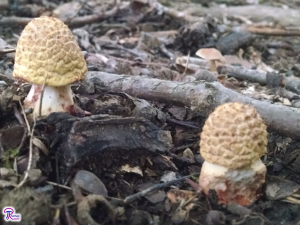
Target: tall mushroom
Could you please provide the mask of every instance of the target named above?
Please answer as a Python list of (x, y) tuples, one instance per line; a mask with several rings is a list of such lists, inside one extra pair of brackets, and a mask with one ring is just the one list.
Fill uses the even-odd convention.
[(222, 55), (217, 49), (213, 48), (201, 48), (203, 49), (199, 49), (196, 53), (196, 55), (204, 59), (210, 60), (210, 71), (214, 72), (217, 71), (217, 67), (216, 62), (226, 63), (226, 61), (224, 57)]
[(28, 23), (22, 32), (19, 40), (17, 44), (13, 76), (17, 78), (33, 84), (24, 102), (24, 108), (34, 108), (34, 115), (38, 117), (42, 90), (42, 86), (45, 85), (42, 101), (41, 116), (46, 116), (52, 112), (67, 112), (71, 113), (74, 108), (74, 103), (71, 88), (71, 84), (76, 81), (84, 79), (87, 71), (86, 63), (80, 48), (75, 38), (69, 28), (59, 19), (51, 17), (42, 16), (34, 19)]
[(210, 115), (206, 121), (201, 134), (200, 147), (201, 156), (206, 160), (202, 166), (199, 183), (206, 195), (211, 189), (215, 190), (218, 196), (219, 203), (223, 203), (227, 204), (231, 201), (243, 205), (249, 205), (258, 199), (259, 193), (264, 182), (265, 182), (266, 166), (261, 162), (260, 157), (267, 152), (267, 135), (266, 126), (255, 108), (248, 105), (244, 105), (240, 103), (226, 103), (216, 108)]

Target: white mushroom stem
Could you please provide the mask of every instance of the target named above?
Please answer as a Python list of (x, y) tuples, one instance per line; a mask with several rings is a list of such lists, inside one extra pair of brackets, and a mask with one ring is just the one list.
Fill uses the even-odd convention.
[(231, 201), (246, 206), (251, 204), (258, 199), (260, 190), (265, 181), (266, 170), (266, 166), (259, 160), (254, 163), (248, 167), (240, 169), (229, 169), (222, 166), (212, 164), (206, 161), (203, 163), (202, 167), (199, 181), (199, 185), (202, 187), (205, 194), (209, 194), (208, 193), (211, 188), (217, 192), (219, 204), (220, 203), (228, 204)]
[[(45, 86), (44, 91), (43, 98), (42, 96), (41, 116), (46, 116), (50, 114), (52, 112), (69, 112), (73, 109), (74, 103), (72, 95), (71, 85), (65, 85), (67, 86), (57, 87)], [(30, 108), (34, 108), (34, 112), (33, 112), (35, 116), (39, 116), (40, 103), (42, 91), (42, 85), (37, 85), (33, 84), (29, 93), (24, 101), (24, 105), (26, 109)]]
[(216, 72), (217, 71), (216, 60), (210, 60), (210, 71), (212, 72)]

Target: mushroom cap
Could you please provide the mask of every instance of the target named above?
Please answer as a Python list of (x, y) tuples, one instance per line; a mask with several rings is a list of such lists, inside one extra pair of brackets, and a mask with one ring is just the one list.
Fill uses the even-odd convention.
[[(17, 44), (13, 76), (31, 83), (40, 85), (44, 83), (48, 86), (64, 86), (85, 78), (85, 74), (87, 71), (86, 63), (80, 48), (70, 29), (59, 19), (52, 17), (43, 16), (35, 19), (28, 23), (22, 32)], [(46, 83), (45, 81), (46, 76), (47, 78)]]
[(220, 51), (214, 48), (201, 48), (203, 49), (199, 49), (195, 54), (200, 57), (205, 59), (212, 60), (217, 60), (223, 63), (226, 63), (226, 60), (225, 59), (220, 52)]
[(260, 158), (264, 154), (267, 152), (267, 138), (268, 134), (264, 122), (254, 107), (248, 105), (244, 105), (240, 103), (227, 103), (217, 107), (213, 113), (211, 113), (206, 121), (201, 134), (200, 147), (200, 151), (203, 158), (210, 163), (232, 169), (237, 169), (249, 166)]

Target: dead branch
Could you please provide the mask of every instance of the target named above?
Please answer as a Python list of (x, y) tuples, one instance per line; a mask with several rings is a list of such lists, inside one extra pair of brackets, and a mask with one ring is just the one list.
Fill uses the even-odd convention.
[(293, 78), (289, 77), (285, 77), (278, 74), (277, 73), (273, 74), (265, 72), (260, 72), (256, 70), (248, 69), (242, 68), (244, 67), (223, 66), (219, 66), (217, 71), (221, 74), (226, 74), (226, 75), (241, 79), (257, 82), (264, 85), (270, 83), (268, 82), (272, 82), (272, 79), (268, 80), (268, 76), (270, 76), (269, 78), (275, 77), (277, 75), (282, 76), (277, 79), (279, 79), (278, 83), (283, 86), (289, 90), (294, 92), (298, 94), (300, 94), (300, 79)]
[(256, 70), (248, 69), (242, 67), (224, 66), (218, 66), (218, 73), (221, 74), (225, 74), (236, 78), (250, 81), (255, 82), (257, 82), (264, 85), (266, 84), (266, 77), (267, 73), (265, 72), (260, 72)]
[(275, 28), (264, 27), (246, 26), (248, 27), (244, 28), (252, 33), (263, 35), (269, 35), (276, 36), (274, 35), (283, 36), (300, 36), (300, 30), (290, 30)]
[(0, 49), (0, 55), (14, 52), (17, 50), (15, 49)]
[(12, 16), (10, 17), (2, 17), (0, 20), (0, 26), (13, 26), (20, 25), (24, 26), (30, 22), (33, 18), (21, 17)]
[(165, 102), (171, 104), (190, 107), (196, 114), (206, 117), (218, 106), (227, 102), (240, 102), (253, 105), (258, 111), (264, 120), (270, 131), (299, 140), (300, 140), (300, 109), (293, 108), (281, 105), (275, 105), (265, 101), (256, 100), (238, 93), (230, 89), (225, 88), (223, 85), (217, 82), (199, 82), (187, 83), (161, 80), (157, 79), (152, 79), (143, 77), (119, 75), (102, 72), (88, 72), (86, 80), (95, 83), (93, 84), (103, 85), (112, 92), (124, 92), (133, 96), (144, 99), (154, 101)]
[(208, 8), (199, 6), (199, 4), (194, 4), (195, 7), (191, 6), (194, 10), (193, 11), (198, 14), (205, 15), (211, 15), (212, 17), (216, 17), (221, 20), (224, 16), (228, 16), (232, 15), (245, 17), (252, 20), (257, 21), (262, 21), (268, 18), (268, 20), (272, 19), (277, 22), (284, 26), (293, 26), (298, 27), (299, 25), (300, 15), (298, 10), (290, 8), (289, 9), (285, 9), (278, 7), (269, 6), (263, 5), (254, 5), (240, 6), (222, 7), (216, 6)]
[(179, 178), (175, 180), (169, 181), (161, 184), (157, 184), (139, 192), (126, 197), (124, 200), (125, 204), (131, 203), (132, 202), (139, 198), (144, 196), (152, 192), (162, 188), (165, 188), (172, 185), (182, 181), (185, 180), (191, 176), (192, 175), (187, 175), (189, 176), (186, 176)]
[[(69, 21), (62, 21), (66, 23), (71, 27), (77, 27), (97, 22), (101, 22), (101, 21), (110, 17), (116, 14), (120, 10), (124, 9), (129, 6), (129, 2), (122, 2), (122, 6), (117, 6), (112, 9), (105, 12), (96, 14), (83, 16), (79, 17), (76, 17)], [(20, 25), (24, 26), (28, 24), (34, 18), (20, 17), (13, 16), (9, 17), (2, 17), (0, 20), (0, 26), (15, 26)]]
[(200, 19), (196, 16), (192, 16), (189, 10), (193, 12), (192, 15), (209, 15), (213, 17), (216, 17), (221, 20), (226, 16), (230, 17), (233, 15), (237, 17), (241, 17), (254, 20), (255, 21), (262, 21), (268, 18), (268, 20), (272, 19), (277, 22), (284, 26), (293, 26), (297, 27), (300, 19), (300, 15), (297, 9), (285, 9), (278, 7), (269, 6), (263, 5), (249, 5), (237, 6), (221, 7), (217, 5), (209, 8), (203, 7), (199, 4), (188, 3), (186, 11), (181, 12), (165, 6), (156, 1), (151, 2), (152, 7), (157, 9), (158, 11), (163, 12), (174, 18), (182, 19), (188, 22), (194, 22)]
[(115, 15), (120, 11), (118, 10), (122, 10), (128, 7), (129, 7), (129, 2), (121, 2), (123, 3), (112, 8), (112, 9), (102, 13), (98, 13), (96, 14), (79, 17), (77, 17), (71, 20), (68, 24), (72, 27), (77, 27), (97, 22), (101, 22), (102, 20), (106, 19)]

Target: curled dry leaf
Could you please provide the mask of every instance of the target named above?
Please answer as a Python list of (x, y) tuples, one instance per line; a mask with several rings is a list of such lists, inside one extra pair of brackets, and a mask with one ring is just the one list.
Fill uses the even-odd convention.
[(5, 179), (11, 176), (15, 176), (16, 174), (14, 170), (13, 169), (9, 169), (2, 167), (0, 169), (0, 173), (1, 179)]
[(33, 145), (34, 145), (46, 155), (48, 156), (49, 152), (48, 148), (47, 148), (41, 140), (35, 137), (33, 137), (33, 141), (32, 139)]
[(282, 177), (272, 176), (268, 175), (266, 179), (266, 186), (265, 193), (268, 200), (273, 200), (271, 201), (283, 199), (294, 194), (299, 191), (300, 187), (300, 185), (297, 184), (291, 181), (281, 178)]
[(105, 186), (101, 180), (95, 175), (92, 173), (88, 171), (83, 170), (79, 170), (76, 174), (73, 181), (82, 190), (95, 194), (104, 196), (108, 196), (107, 190)]
[(195, 158), (193, 153), (191, 149), (189, 148), (188, 148), (184, 150), (183, 155), (185, 157), (191, 160), (191, 162), (195, 163), (193, 162), (195, 162)]
[(64, 4), (56, 8), (53, 12), (54, 16), (58, 18), (63, 21), (67, 21), (72, 19), (72, 18), (76, 17), (77, 14), (81, 8), (82, 7), (80, 3), (75, 1), (73, 3), (73, 1)]
[(38, 169), (32, 169), (28, 171), (28, 176), (31, 182), (37, 181), (42, 175), (42, 171)]
[(124, 165), (120, 168), (120, 172), (121, 171), (129, 173), (135, 173), (140, 175), (143, 176), (143, 173), (140, 167), (138, 166), (134, 167), (130, 167), (127, 163), (126, 165)]
[(0, 180), (0, 187), (2, 188), (13, 187), (17, 187), (17, 183), (15, 183), (8, 181), (4, 180)]

